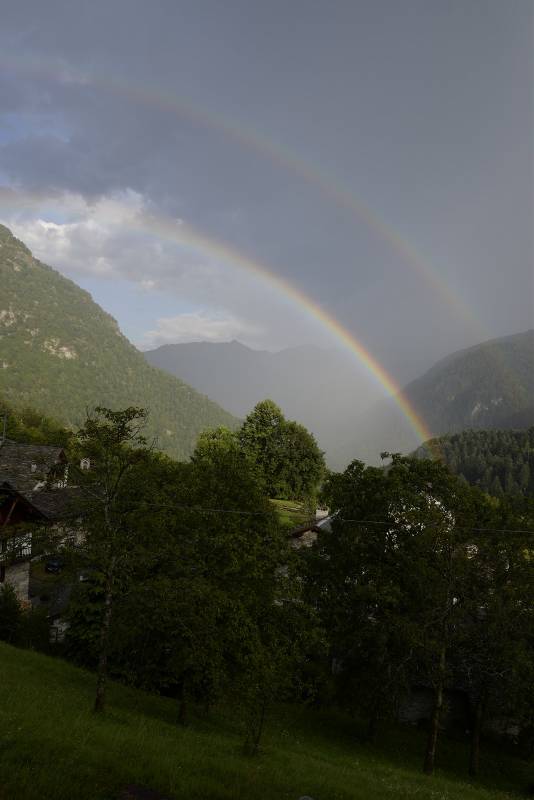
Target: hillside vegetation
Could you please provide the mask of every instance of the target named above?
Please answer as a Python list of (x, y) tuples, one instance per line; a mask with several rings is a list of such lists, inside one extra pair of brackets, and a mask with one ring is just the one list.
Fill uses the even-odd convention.
[(437, 452), (454, 473), (462, 476), (470, 483), (478, 486), (488, 493), (499, 496), (504, 492), (511, 494), (534, 495), (534, 427), (524, 431), (510, 430), (466, 431), (461, 433), (438, 438), (418, 449), (416, 455), (421, 458), (428, 458)]
[(391, 729), (380, 751), (358, 743), (359, 725), (349, 718), (286, 708), (279, 709), (268, 730), (262, 755), (258, 758), (244, 757), (241, 749), (242, 733), (233, 715), (220, 711), (215, 715), (197, 717), (187, 728), (176, 724), (176, 701), (146, 694), (115, 684), (111, 687), (110, 708), (105, 716), (95, 716), (90, 710), (95, 676), (61, 661), (0, 643), (3, 691), (11, 702), (2, 704), (0, 746), (2, 773), (0, 796), (6, 800), (73, 800), (117, 800), (126, 786), (134, 784), (165, 793), (168, 798), (195, 800), (294, 800), (307, 793), (316, 800), (399, 800), (417, 797), (421, 800), (507, 800), (528, 783), (527, 765), (502, 755), (488, 760), (489, 765), (478, 786), (455, 777), (454, 771), (462, 761), (457, 745), (450, 741), (443, 750), (442, 769), (432, 780), (420, 774), (420, 731)]
[(534, 329), (523, 333), (488, 341), (474, 347), (454, 353), (439, 362), (420, 378), (408, 385), (405, 390), (405, 395), (425, 420), (430, 430), (437, 434), (452, 433), (467, 429), (506, 428), (514, 426), (515, 418), (532, 412), (534, 401)]
[(0, 391), (6, 400), (18, 409), (28, 407), (53, 417), (70, 427), (76, 427), (83, 421), (86, 409), (99, 405), (117, 408), (135, 405), (149, 409), (148, 437), (157, 437), (159, 447), (178, 459), (190, 456), (199, 433), (206, 428), (221, 425), (235, 427), (236, 419), (210, 400), (176, 378), (148, 365), (142, 355), (121, 333), (115, 320), (101, 309), (85, 291), (33, 257), (30, 251), (0, 224), (0, 276), (2, 288), (0, 304)]
[(4, 434), (4, 422), (6, 438), (14, 442), (25, 443), (55, 445), (66, 447), (73, 433), (53, 419), (32, 409), (16, 408), (6, 402), (0, 395), (0, 435)]
[[(458, 433), (465, 430), (508, 429), (521, 429), (534, 425), (534, 329), (522, 333), (485, 342), (465, 350), (456, 352), (439, 361), (423, 375), (406, 386), (402, 394), (433, 436), (440, 436)], [(347, 463), (355, 457), (376, 464), (382, 451), (409, 453), (422, 444), (419, 434), (415, 432), (396, 402), (391, 398), (368, 414), (354, 420), (351, 426), (352, 433), (346, 436), (344, 459)]]

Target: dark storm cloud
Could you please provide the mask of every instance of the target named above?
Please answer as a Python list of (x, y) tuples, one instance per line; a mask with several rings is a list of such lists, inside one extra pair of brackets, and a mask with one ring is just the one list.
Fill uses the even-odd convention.
[[(0, 173), (16, 186), (82, 195), (92, 202), (132, 189), (151, 209), (182, 218), (265, 262), (314, 297), (368, 345), (401, 379), (412, 375), (436, 357), (479, 339), (528, 327), (532, 319), (532, 6), (530, 2), (392, 2), (206, 2), (52, 2), (6, 3), (0, 33), (0, 120), (6, 135), (0, 137)], [(344, 187), (419, 250), (423, 259), (473, 312), (471, 322), (385, 238), (341, 202), (332, 187)], [(136, 252), (125, 245), (124, 234), (102, 238), (103, 256), (120, 264), (121, 274), (167, 281), (172, 254), (140, 256), (137, 270), (119, 252)], [(204, 300), (232, 315), (258, 315), (268, 344), (268, 312), (229, 279), (227, 292), (204, 288)], [(279, 142), (312, 167), (311, 177), (275, 154)], [(289, 309), (277, 308), (279, 334), (300, 323)], [(181, 99), (181, 112), (157, 101), (158, 92)], [(252, 130), (273, 142), (269, 153), (249, 134)], [(82, 237), (77, 236), (77, 258), (83, 259)], [(190, 301), (201, 302), (198, 286)], [(233, 125), (243, 136), (228, 133)]]

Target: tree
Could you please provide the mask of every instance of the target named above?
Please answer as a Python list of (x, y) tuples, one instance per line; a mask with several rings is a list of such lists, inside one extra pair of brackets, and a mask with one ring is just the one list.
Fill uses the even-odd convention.
[(484, 714), (487, 710), (498, 718), (512, 720), (522, 729), (522, 738), (527, 739), (534, 729), (534, 706), (531, 689), (534, 678), (534, 606), (532, 600), (534, 593), (534, 571), (532, 567), (532, 537), (534, 533), (534, 505), (531, 498), (506, 497), (492, 508), (491, 533), (480, 533), (472, 561), (469, 598), (471, 613), (470, 624), (465, 625), (464, 636), (458, 656), (465, 680), (469, 685), (475, 708), (471, 739), (470, 774), (478, 773), (480, 753), (480, 738)]
[(335, 511), (332, 533), (321, 532), (315, 553), (311, 555), (312, 570), (309, 580), (311, 599), (317, 603), (326, 629), (331, 631), (331, 657), (344, 702), (363, 712), (369, 720), (369, 733), (373, 734), (380, 717), (395, 713), (397, 701), (418, 672), (434, 687), (434, 701), (424, 765), (425, 772), (433, 771), (449, 663), (463, 611), (461, 599), (465, 591), (470, 539), (469, 531), (478, 519), (472, 489), (450, 473), (443, 464), (395, 455), (386, 469), (366, 468), (359, 462), (353, 462), (342, 475), (332, 475), (325, 486), (325, 499)]
[(313, 687), (306, 679), (304, 668), (311, 655), (320, 654), (323, 646), (322, 632), (314, 613), (300, 598), (298, 584), (285, 578), (279, 581), (277, 596), (273, 602), (264, 604), (259, 622), (249, 632), (248, 643), (238, 672), (233, 682), (231, 694), (242, 710), (245, 732), (244, 752), (253, 756), (259, 752), (266, 722), (274, 704), (286, 700), (298, 698), (302, 701), (303, 694), (313, 692)]
[(284, 427), (282, 439), (284, 458), (284, 465), (282, 470), (280, 491), (289, 498), (302, 499), (315, 499), (315, 495), (324, 475), (325, 469), (323, 456), (313, 436), (305, 427), (294, 421), (287, 421)]
[(257, 404), (253, 411), (246, 418), (238, 435), (241, 445), (249, 457), (257, 463), (263, 474), (267, 491), (271, 497), (286, 497), (294, 499), (303, 499), (316, 491), (324, 473), (324, 459), (313, 436), (300, 424), (286, 420), (279, 407), (271, 400), (266, 400)]
[(403, 596), (403, 577), (398, 565), (398, 546), (406, 542), (394, 534), (395, 520), (388, 511), (393, 498), (389, 476), (384, 470), (366, 467), (356, 460), (340, 475), (331, 475), (325, 487), (323, 500), (336, 510), (331, 531), (326, 530), (320, 534), (317, 547), (310, 553), (307, 580), (310, 603), (317, 604), (325, 628), (330, 636), (330, 665), (335, 676), (339, 700), (344, 707), (361, 713), (368, 719), (368, 737), (375, 738), (379, 720), (393, 713), (400, 695), (407, 686), (409, 670), (413, 663), (406, 604), (409, 595)]
[[(166, 481), (166, 500), (160, 497), (153, 506), (164, 506), (159, 524), (166, 534), (156, 534), (158, 545), (154, 558), (137, 572), (135, 590), (119, 597), (115, 610), (113, 639), (110, 659), (116, 672), (137, 685), (176, 696), (178, 703), (178, 721), (186, 722), (189, 701), (200, 700), (208, 706), (228, 692), (234, 696), (238, 686), (240, 698), (247, 698), (247, 720), (254, 686), (267, 685), (265, 669), (269, 663), (273, 670), (282, 653), (281, 634), (275, 639), (280, 611), (277, 603), (286, 585), (283, 567), (289, 563), (291, 554), (276, 513), (266, 495), (262, 476), (235, 436), (225, 429), (217, 429), (201, 436), (190, 463), (179, 465)], [(294, 672), (286, 663), (288, 676)]]
[[(491, 533), (478, 535), (471, 547), (468, 576), (462, 601), (463, 605), (462, 624), (458, 633), (453, 662), (469, 691), (472, 708), (469, 772), (474, 776), (479, 773), (480, 743), (485, 713), (489, 707), (501, 715), (513, 714), (513, 704), (509, 701), (516, 694), (519, 681), (516, 666), (520, 662), (532, 623), (531, 599), (534, 586), (531, 566), (525, 556), (527, 543), (522, 537)], [(493, 517), (492, 525), (497, 530), (504, 525), (500, 510)], [(523, 690), (528, 694), (527, 685), (523, 684)]]
[(136, 490), (146, 479), (142, 472), (149, 459), (150, 451), (142, 432), (147, 416), (144, 410), (132, 407), (119, 412), (98, 406), (75, 436), (73, 463), (79, 463), (82, 457), (89, 460), (90, 470), (79, 469), (76, 476), (82, 493), (81, 510), (84, 516), (84, 540), (81, 548), (85, 560), (95, 574), (102, 578), (102, 610), (99, 627), (98, 643), (97, 684), (94, 709), (98, 713), (104, 709), (113, 608), (117, 594), (124, 592), (129, 582), (138, 551), (137, 523), (138, 505)]

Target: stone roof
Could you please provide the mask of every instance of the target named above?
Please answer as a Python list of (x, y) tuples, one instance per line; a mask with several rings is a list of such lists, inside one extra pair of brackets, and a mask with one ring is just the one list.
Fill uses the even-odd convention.
[(59, 488), (27, 493), (22, 493), (13, 486), (5, 482), (0, 484), (0, 506), (5, 498), (18, 497), (27, 507), (29, 512), (37, 519), (42, 519), (52, 522), (75, 517), (81, 515), (80, 504), (82, 497), (80, 489), (76, 487)]
[(290, 531), (290, 536), (293, 538), (298, 538), (307, 533), (315, 533), (317, 534), (323, 531), (332, 532), (332, 521), (335, 515), (329, 515), (301, 525)]
[(82, 497), (80, 489), (76, 487), (66, 487), (27, 493), (25, 497), (46, 519), (53, 521), (65, 519), (80, 515), (80, 501)]
[(0, 446), (0, 483), (6, 482), (23, 494), (34, 491), (39, 483), (47, 480), (55, 466), (62, 463), (67, 463), (63, 448), (55, 446), (44, 445), (22, 444), (4, 441)]

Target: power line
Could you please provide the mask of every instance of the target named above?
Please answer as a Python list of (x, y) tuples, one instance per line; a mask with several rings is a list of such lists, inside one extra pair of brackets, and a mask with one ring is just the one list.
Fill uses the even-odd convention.
[[(184, 506), (165, 505), (152, 507), (161, 510), (168, 510), (185, 511), (202, 514), (225, 514), (229, 515), (254, 517), (269, 516), (276, 514), (276, 510), (271, 511), (259, 510), (255, 511), (251, 510), (217, 508), (211, 507)], [(534, 530), (499, 528), (477, 527), (452, 525), (454, 529), (460, 531), (467, 531), (477, 533), (495, 533), (531, 535), (534, 536)], [(335, 522), (357, 524), (364, 526), (387, 526), (392, 527), (393, 523), (391, 521), (369, 520), (346, 518), (335, 516)], [(295, 509), (284, 509), (284, 513), (288, 514), (302, 515), (302, 512)], [(423, 526), (427, 530), (437, 530), (438, 528), (434, 525)], [(318, 524), (315, 519), (310, 525)]]

